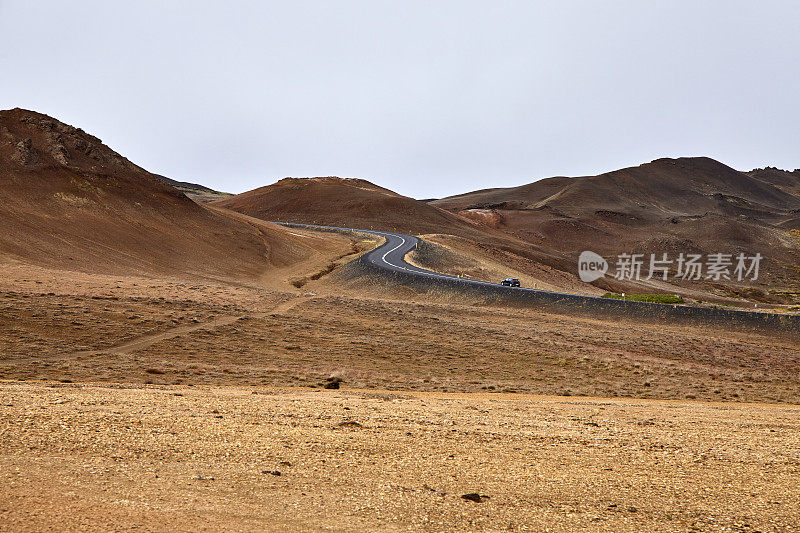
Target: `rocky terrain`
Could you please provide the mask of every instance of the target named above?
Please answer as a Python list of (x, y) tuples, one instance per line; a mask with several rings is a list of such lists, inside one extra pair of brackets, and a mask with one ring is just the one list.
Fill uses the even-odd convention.
[[(576, 178), (556, 177), (509, 189), (488, 189), (430, 201), (417, 201), (362, 180), (327, 177), (302, 179), (286, 178), (274, 184), (213, 202), (218, 206), (261, 219), (375, 229), (420, 234), (443, 249), (438, 255), (453, 258), (451, 268), (439, 265), (446, 272), (457, 274), (467, 272), (478, 280), (495, 281), (511, 275), (553, 290), (591, 294), (616, 293), (677, 293), (697, 306), (705, 303), (750, 308), (757, 304), (787, 309), (800, 304), (800, 194), (799, 173), (765, 169), (742, 173), (708, 158), (659, 159), (651, 163), (594, 176)], [(696, 254), (705, 260), (715, 253), (760, 258), (758, 276), (736, 275), (733, 259), (725, 277), (680, 278), (676, 259), (681, 254)], [(607, 258), (613, 271), (589, 285), (577, 280), (578, 253), (589, 249)], [(615, 279), (614, 260), (620, 254), (641, 254), (644, 274), (638, 279)], [(672, 258), (666, 280), (647, 277), (650, 254)], [(488, 257), (491, 264), (474, 265), (475, 258)]]
[(753, 404), (687, 403), (599, 398), (538, 397), (529, 395), (416, 393), (369, 390), (312, 390), (259, 387), (144, 387), (51, 383), (0, 383), (0, 529), (19, 532), (48, 530), (56, 523), (59, 531), (100, 531), (136, 529), (143, 531), (655, 531), (792, 531), (800, 519), (800, 497), (797, 489), (798, 407)]
[[(88, 133), (41, 114), (17, 109), (0, 112), (0, 441), (0, 531), (272, 531), (545, 530), (790, 531), (798, 522), (798, 404), (800, 400), (800, 342), (790, 334), (550, 313), (452, 292), (421, 292), (374, 277), (349, 277), (347, 263), (380, 243), (379, 237), (278, 226), (274, 219), (427, 233), (425, 246), (411, 253), (410, 260), (444, 271), (491, 279), (512, 273), (541, 288), (596, 293), (604, 289), (580, 283), (569, 265), (568, 232), (558, 242), (536, 243), (528, 230), (548, 208), (419, 202), (357, 179), (290, 180), (214, 202), (193, 201), (177, 188), (125, 159)], [(708, 221), (726, 219), (744, 244), (791, 233), (796, 174), (763, 168), (746, 175), (706, 176), (696, 185), (748, 200), (747, 212), (725, 213), (737, 199), (694, 198), (690, 211), (709, 209)], [(589, 217), (605, 231), (657, 231), (658, 220), (640, 199), (625, 206), (641, 217), (642, 225)], [(570, 210), (564, 177), (545, 203), (565, 202), (550, 220), (583, 220), (584, 215)], [(594, 189), (647, 179), (632, 171), (600, 180)], [(768, 271), (770, 285), (747, 298), (773, 299), (778, 275), (785, 266)], [(704, 298), (722, 288), (686, 287)], [(718, 172), (717, 164), (702, 161), (697, 172)], [(663, 227), (692, 227), (682, 219)]]
[(740, 172), (709, 158), (693, 158), (665, 159), (596, 176), (548, 178), (515, 188), (487, 189), (436, 200), (431, 204), (502, 230), (537, 247), (554, 251), (570, 259), (567, 263), (574, 266), (581, 251), (590, 250), (610, 259), (622, 253), (668, 254), (675, 258), (680, 252), (706, 255), (716, 253), (754, 255), (759, 252), (764, 258), (758, 280), (682, 280), (673, 278), (678, 268), (673, 265), (669, 284), (621, 282), (607, 278), (596, 283), (599, 287), (619, 292), (678, 292), (697, 299), (699, 290), (708, 300), (727, 296), (753, 301), (800, 303), (800, 173), (768, 169)]
[(227, 198), (215, 201), (214, 205), (234, 210), (260, 219), (348, 227), (412, 233), (424, 233), (443, 232), (459, 234), (467, 233), (478, 234), (475, 225), (456, 215), (411, 198), (403, 196), (365, 180), (333, 177), (317, 177), (313, 178), (285, 178), (273, 184)]
[(157, 175), (158, 178), (179, 190), (191, 199), (199, 203), (204, 203), (232, 196), (232, 194), (224, 192), (217, 191), (198, 184), (174, 180), (165, 176)]
[(261, 279), (272, 269), (305, 262), (316, 255), (321, 242), (295, 236), (280, 227), (260, 222), (254, 223), (242, 222), (209, 210), (192, 201), (177, 189), (116, 153), (95, 137), (45, 115), (20, 109), (0, 111), (0, 242), (0, 261), (103, 273), (173, 275), (254, 282)]

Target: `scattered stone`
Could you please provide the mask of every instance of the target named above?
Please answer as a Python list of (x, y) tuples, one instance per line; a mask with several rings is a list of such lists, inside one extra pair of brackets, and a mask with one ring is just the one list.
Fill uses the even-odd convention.
[(326, 383), (323, 385), (324, 389), (338, 389), (340, 388), (339, 381), (330, 381)]
[(359, 427), (357, 428), (363, 427), (363, 425), (355, 421), (345, 421), (338, 424), (339, 427)]
[(31, 138), (26, 138), (16, 143), (16, 151), (11, 157), (25, 165), (29, 165), (35, 163), (37, 159), (35, 152), (33, 149)]
[(633, 506), (629, 506), (627, 509), (628, 512), (633, 513), (637, 512), (638, 510), (637, 508)]
[(478, 493), (468, 493), (462, 495), (461, 498), (465, 500), (472, 501), (477, 503), (481, 503), (490, 498), (490, 497), (486, 495), (482, 495)]
[(212, 476), (195, 475), (193, 479), (200, 480), (214, 480), (214, 477)]
[(268, 474), (276, 476), (281, 476), (281, 472), (277, 470), (272, 471), (266, 470), (264, 470), (263, 469), (262, 474)]
[(430, 485), (424, 484), (423, 486), (423, 490), (424, 490), (434, 493), (439, 496), (445, 496), (448, 494), (444, 491), (441, 491), (429, 486)]

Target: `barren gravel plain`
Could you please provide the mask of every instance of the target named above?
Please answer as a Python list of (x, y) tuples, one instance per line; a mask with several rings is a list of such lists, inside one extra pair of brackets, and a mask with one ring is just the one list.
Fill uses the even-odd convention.
[(284, 291), (242, 285), (169, 279), (92, 275), (43, 269), (0, 267), (0, 378), (114, 382), (138, 384), (320, 386), (331, 376), (341, 379), (346, 387), (452, 392), (496, 392), (796, 403), (800, 402), (800, 342), (793, 336), (561, 315), (467, 301), (457, 295), (429, 297), (411, 292), (390, 292), (361, 280), (347, 290), (325, 277), (296, 289), (287, 283)]
[[(325, 276), (285, 290), (224, 282), (88, 274), (4, 264), (0, 275), (0, 531), (296, 531), (493, 530), (548, 531), (792, 531), (800, 525), (800, 415), (800, 346), (794, 337), (572, 317), (396, 291), (361, 283), (343, 288)], [(322, 388), (336, 380), (339, 390)]]
[[(520, 394), (463, 394), (258, 387), (204, 387), (2, 382), (0, 390), (0, 528), (6, 531), (103, 531), (136, 529), (146, 531), (269, 531), (319, 530), (342, 531), (408, 530), (617, 531), (791, 531), (800, 523), (800, 496), (796, 483), (800, 468), (798, 407), (768, 405), (532, 396)], [(480, 502), (462, 498), (475, 493)]]

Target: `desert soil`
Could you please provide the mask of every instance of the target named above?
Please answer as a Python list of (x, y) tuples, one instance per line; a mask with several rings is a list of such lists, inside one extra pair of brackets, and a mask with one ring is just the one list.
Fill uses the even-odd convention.
[[(103, 531), (133, 529), (161, 531), (366, 530), (716, 530), (751, 531), (791, 530), (799, 524), (800, 418), (800, 346), (795, 338), (776, 335), (570, 317), (464, 301), (453, 295), (422, 295), (365, 283), (342, 284), (328, 268), (347, 260), (352, 244), (343, 241), (305, 270), (285, 269), (277, 286), (195, 279), (89, 274), (9, 263), (0, 270), (0, 531)], [(321, 388), (331, 380), (341, 380), (339, 391)], [(479, 503), (461, 497), (470, 493), (481, 495)]]
[[(552, 397), (511, 394), (468, 394), (240, 387), (132, 386), (97, 384), (0, 382), (0, 529), (7, 531), (105, 531), (134, 529), (148, 531), (433, 530), (792, 531), (800, 522), (800, 495), (796, 483), (800, 470), (798, 406)], [(480, 495), (480, 503), (462, 498), (472, 492)]]
[(456, 296), (433, 299), (411, 293), (382, 295), (383, 286), (370, 287), (362, 280), (346, 292), (326, 276), (297, 289), (287, 282), (285, 291), (220, 283), (81, 274), (43, 269), (4, 267), (0, 281), (0, 379), (94, 381), (148, 384), (318, 386), (334, 375), (350, 387), (452, 392), (495, 392), (800, 403), (800, 344), (792, 336), (572, 317), (510, 308), (466, 305)]
[[(751, 177), (708, 159), (666, 160), (565, 185), (563, 177), (510, 191), (490, 191), (481, 209), (451, 204), (452, 213), (365, 182), (335, 178), (289, 179), (203, 208), (81, 130), (37, 113), (18, 109), (0, 112), (0, 413), (0, 531), (144, 531), (651, 530), (767, 531), (799, 529), (800, 344), (796, 336), (554, 314), (479, 301), (457, 293), (416, 293), (409, 287), (388, 287), (385, 278), (352, 277), (346, 263), (378, 243), (370, 236), (286, 228), (258, 218), (439, 234), (432, 252), (419, 248), (416, 260), (487, 280), (518, 274), (528, 286), (582, 291), (574, 277), (574, 251), (590, 248), (609, 256), (624, 251), (685, 250), (687, 243), (719, 251), (721, 235), (769, 257), (757, 287), (691, 286), (693, 299), (730, 298), (729, 304), (797, 303), (797, 201), (778, 188), (797, 182), (793, 173), (763, 172)], [(638, 183), (651, 197), (637, 200), (614, 192), (619, 183)], [(662, 211), (681, 196), (660, 185), (681, 186), (694, 186), (693, 201)], [(765, 208), (759, 221), (741, 202)], [(609, 281), (602, 290), (633, 291)]]

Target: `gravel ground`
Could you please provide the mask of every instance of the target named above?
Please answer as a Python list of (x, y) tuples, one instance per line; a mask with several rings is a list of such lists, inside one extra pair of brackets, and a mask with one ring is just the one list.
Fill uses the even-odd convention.
[(780, 405), (538, 396), (519, 394), (413, 392), (254, 387), (149, 386), (0, 381), (0, 531), (109, 531), (114, 530), (201, 531), (325, 530), (344, 531), (441, 530), (790, 531), (800, 525), (800, 492), (796, 485), (800, 469), (800, 407)]

